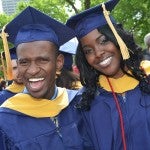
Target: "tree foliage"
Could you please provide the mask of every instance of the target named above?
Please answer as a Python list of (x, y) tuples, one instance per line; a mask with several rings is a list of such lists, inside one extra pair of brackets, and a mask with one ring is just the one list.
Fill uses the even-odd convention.
[(39, 10), (56, 19), (62, 22), (65, 22), (68, 17), (68, 15), (66, 11), (65, 4), (66, 3), (62, 2), (60, 4), (60, 0), (31, 0), (28, 2), (23, 2), (23, 1), (19, 3), (18, 8), (18, 10), (19, 12), (28, 6), (30, 6), (34, 7)]
[[(95, 1), (89, 0), (31, 0), (27, 1), (23, 1), (19, 3), (17, 8), (16, 13), (11, 16), (6, 16), (8, 15), (2, 14), (0, 16), (0, 28), (1, 28), (15, 16), (21, 11), (28, 6), (32, 6), (54, 18), (64, 23), (65, 23), (68, 17), (74, 14), (76, 14), (84, 10), (101, 3), (102, 2), (104, 2), (104, 0), (93, 0)], [(150, 1), (148, 0), (129, 0), (131, 1), (124, 0), (120, 0), (119, 4), (116, 7), (112, 12), (113, 15), (117, 21), (123, 24), (125, 28), (133, 33), (138, 44), (142, 45), (143, 47), (143, 41), (144, 35), (150, 32), (150, 24), (149, 26), (150, 20), (150, 13), (148, 12), (148, 8), (150, 8)], [(76, 4), (77, 1), (79, 1), (81, 5), (82, 6)], [(0, 42), (0, 49), (2, 49), (2, 45)]]

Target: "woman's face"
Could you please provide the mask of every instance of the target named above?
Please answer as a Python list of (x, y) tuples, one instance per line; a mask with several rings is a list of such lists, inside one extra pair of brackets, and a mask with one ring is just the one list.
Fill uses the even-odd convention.
[(120, 51), (117, 48), (111, 41), (108, 41), (107, 37), (99, 32), (97, 29), (95, 29), (82, 38), (80, 39), (83, 51), (86, 59), (90, 66), (91, 66), (102, 73), (103, 74), (114, 78), (118, 78), (122, 76), (123, 74), (123, 73), (120, 67), (121, 55)]

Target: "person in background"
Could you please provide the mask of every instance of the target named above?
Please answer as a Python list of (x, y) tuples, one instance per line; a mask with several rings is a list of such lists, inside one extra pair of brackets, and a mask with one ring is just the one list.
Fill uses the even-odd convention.
[(80, 84), (79, 74), (75, 73), (73, 70), (73, 56), (75, 55), (78, 43), (77, 39), (75, 38), (72, 39), (60, 47), (60, 52), (64, 57), (64, 63), (63, 67), (60, 72), (57, 72), (56, 85), (60, 87), (64, 87), (68, 89), (71, 89), (76, 90), (82, 87), (81, 82)]
[(136, 44), (132, 34), (125, 30), (121, 24), (118, 24), (109, 12), (112, 11), (119, 0), (110, 0), (106, 2), (84, 11), (68, 19), (66, 25), (72, 28), (76, 32), (79, 43), (76, 55), (76, 62), (80, 72), (80, 79), (83, 86), (84, 86), (81, 101), (78, 105), (78, 108), (82, 110), (82, 113), (88, 129), (88, 134), (90, 135), (96, 150), (150, 150), (150, 83), (150, 61), (142, 61), (142, 48)]
[(18, 70), (26, 89), (23, 93), (20, 93), (6, 100), (0, 107), (0, 150), (6, 150), (10, 149), (17, 150), (40, 150), (38, 149), (47, 150), (84, 150), (91, 149), (91, 143), (86, 134), (86, 130), (84, 124), (82, 124), (82, 119), (80, 114), (74, 106), (76, 102), (74, 100), (77, 94), (77, 91), (57, 87), (55, 82), (56, 70), (60, 71), (62, 69), (64, 60), (63, 56), (59, 52), (59, 47), (75, 36), (74, 32), (69, 28), (63, 24), (52, 18), (32, 7), (29, 6), (10, 22), (6, 26), (4, 34), (8, 33), (8, 41), (16, 47)]
[(80, 74), (79, 70), (76, 65), (75, 63), (73, 66), (73, 72), (74, 72), (79, 75)]
[(144, 39), (144, 43), (146, 47), (147, 48), (143, 50), (143, 56), (144, 54), (143, 58), (144, 56), (144, 60), (150, 60), (150, 33), (149, 33), (145, 35)]
[(3, 79), (0, 83), (0, 91), (3, 91), (6, 87), (6, 81), (4, 80)]
[(10, 52), (11, 61), (12, 67), (12, 77), (13, 75), (12, 83), (6, 87), (3, 91), (0, 92), (0, 104), (1, 104), (7, 99), (13, 96), (18, 93), (22, 92), (24, 88), (24, 87), (21, 77), (19, 75), (17, 64), (16, 48), (14, 47), (9, 50)]
[[(2, 77), (0, 77), (0, 82), (3, 80), (5, 79)], [(0, 71), (3, 71), (3, 69), (1, 65), (0, 67)]]

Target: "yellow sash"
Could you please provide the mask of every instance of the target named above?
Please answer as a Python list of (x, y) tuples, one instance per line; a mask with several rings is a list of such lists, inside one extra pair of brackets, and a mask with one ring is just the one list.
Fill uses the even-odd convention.
[(7, 87), (6, 86), (6, 90), (10, 91), (14, 93), (21, 93), (25, 87), (23, 84), (18, 84), (14, 82), (11, 84)]
[[(139, 83), (136, 79), (133, 78), (128, 76), (126, 74), (122, 77), (117, 79), (111, 78), (109, 78), (111, 84), (113, 88), (114, 92), (119, 93), (123, 93), (129, 90), (131, 90), (135, 88)], [(106, 90), (109, 91), (111, 91), (110, 87), (107, 80), (106, 76), (102, 75), (100, 75), (99, 80), (100, 85)]]
[(1, 105), (0, 107), (4, 107), (12, 109), (27, 115), (30, 116), (38, 118), (51, 117), (57, 116), (61, 111), (63, 109), (68, 106), (69, 103), (67, 91), (65, 88), (58, 88), (58, 95), (55, 99), (51, 100), (43, 99), (38, 99), (34, 98), (28, 94), (26, 94), (20, 93), (10, 98)]
[[(139, 81), (137, 81), (137, 80), (133, 78), (128, 76), (126, 74), (122, 77), (117, 79), (111, 78), (109, 78), (111, 84), (114, 90), (114, 92), (119, 93), (123, 93), (129, 90), (131, 90), (135, 88), (139, 83)], [(110, 87), (107, 80), (106, 76), (102, 75), (100, 75), (99, 79), (99, 83), (105, 90), (110, 91), (111, 91)], [(150, 74), (150, 61), (143, 61), (141, 62), (141, 66), (145, 71), (145, 72), (147, 75)]]

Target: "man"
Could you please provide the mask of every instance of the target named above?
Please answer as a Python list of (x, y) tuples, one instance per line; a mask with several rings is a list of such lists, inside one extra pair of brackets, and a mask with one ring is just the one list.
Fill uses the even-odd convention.
[[(55, 84), (56, 70), (60, 71), (63, 66), (63, 56), (59, 52), (59, 46), (65, 43), (75, 36), (72, 30), (61, 23), (35, 9), (31, 7), (27, 7), (24, 11), (15, 18), (7, 25), (5, 30), (8, 34), (8, 41), (14, 44), (16, 48), (18, 65), (19, 72), (26, 87), (25, 93), (18, 94), (5, 101), (1, 106), (0, 111), (0, 149), (27, 150), (82, 150), (88, 148), (83, 146), (83, 139), (85, 139), (86, 132), (83, 132), (84, 137), (81, 137), (80, 133), (85, 130), (80, 117), (74, 106), (75, 101), (72, 101), (77, 94), (77, 91), (73, 91), (62, 88), (58, 88)], [(85, 140), (86, 145), (89, 143)]]
[(12, 83), (10, 85), (0, 92), (0, 104), (1, 104), (7, 99), (13, 96), (18, 93), (23, 91), (24, 87), (24, 85), (23, 85), (21, 77), (19, 76), (17, 64), (16, 48), (14, 47), (10, 49), (11, 62), (12, 66), (12, 77), (13, 75)]

